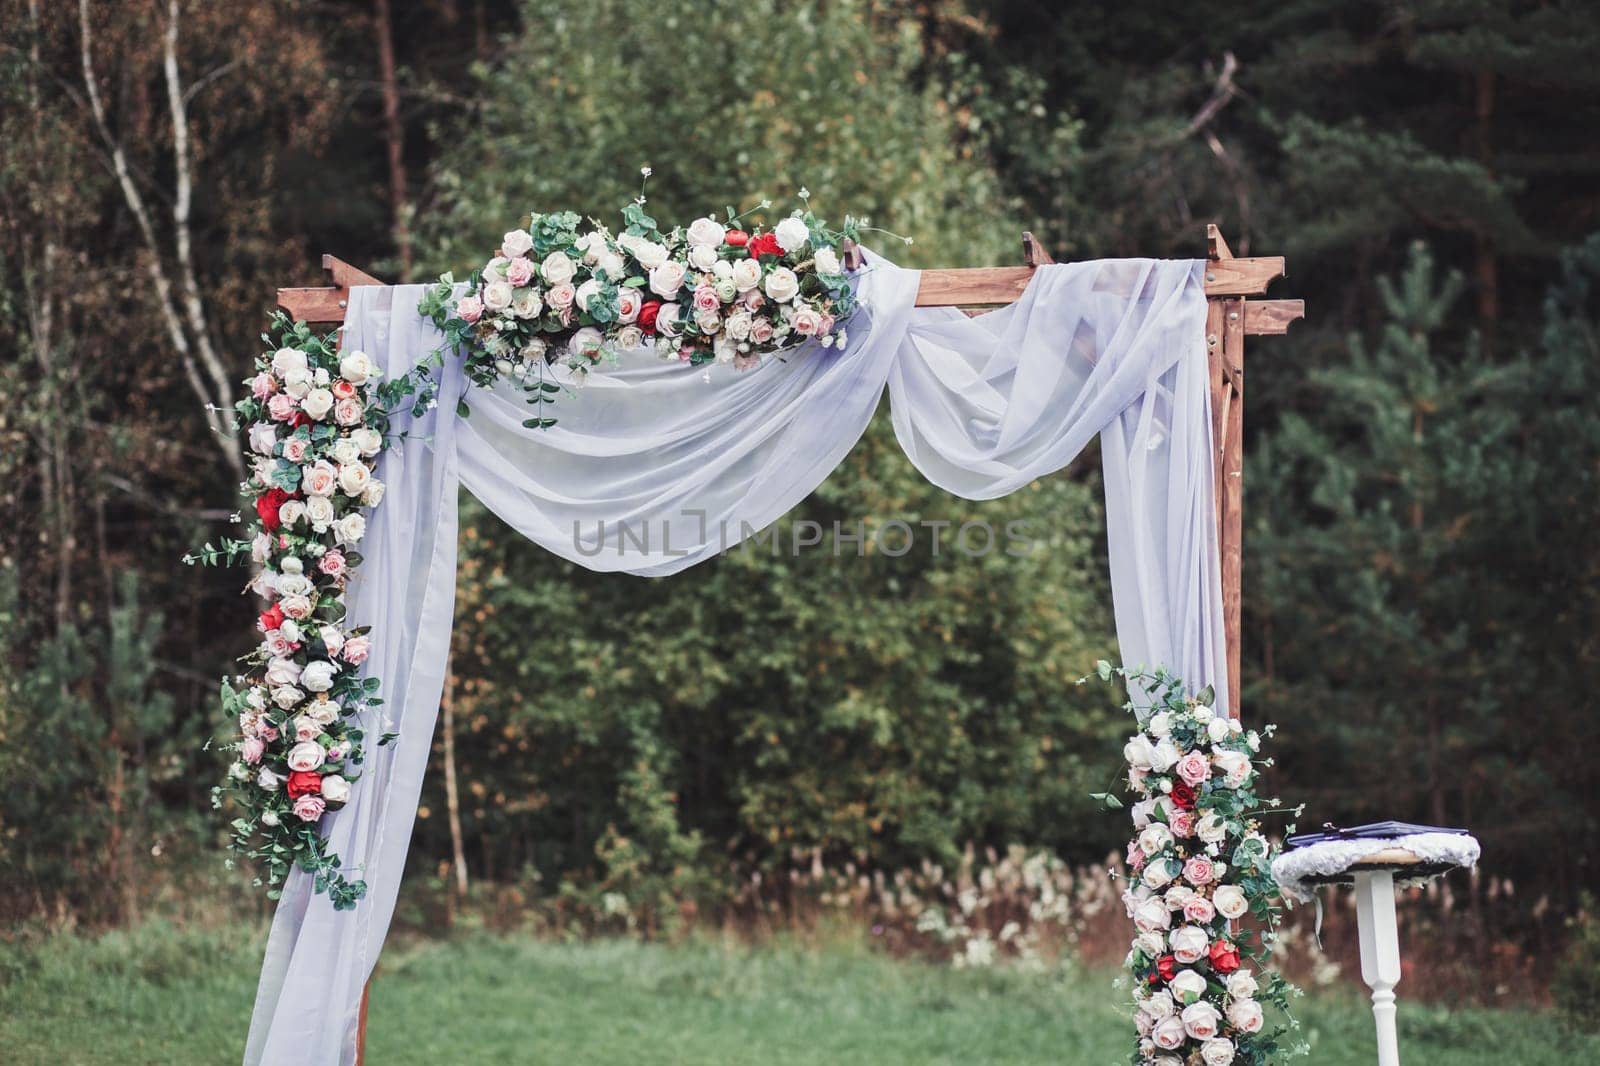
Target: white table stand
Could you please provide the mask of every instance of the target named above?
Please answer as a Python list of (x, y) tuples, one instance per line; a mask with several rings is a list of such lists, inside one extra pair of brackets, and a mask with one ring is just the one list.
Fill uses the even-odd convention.
[(1287, 851), (1274, 862), (1273, 871), (1286, 898), (1303, 901), (1311, 900), (1317, 887), (1332, 884), (1351, 884), (1356, 900), (1362, 979), (1371, 990), (1379, 1066), (1400, 1066), (1395, 988), (1402, 974), (1395, 903), (1396, 878), (1403, 887), (1424, 883), (1450, 870), (1475, 865), (1479, 855), (1479, 843), (1468, 834), (1435, 832), (1401, 837), (1390, 840), (1332, 840)]

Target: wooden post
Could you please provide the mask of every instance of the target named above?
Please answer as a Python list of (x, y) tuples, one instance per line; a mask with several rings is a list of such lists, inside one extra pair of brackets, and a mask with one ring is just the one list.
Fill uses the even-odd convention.
[[(1206, 339), (1210, 375), (1219, 555), (1230, 704), (1227, 710), (1232, 717), (1239, 718), (1241, 703), (1242, 513), (1243, 347), (1246, 323), (1245, 300), (1231, 295), (1208, 296)], [(1217, 226), (1209, 225), (1207, 282), (1211, 281), (1233, 257)]]

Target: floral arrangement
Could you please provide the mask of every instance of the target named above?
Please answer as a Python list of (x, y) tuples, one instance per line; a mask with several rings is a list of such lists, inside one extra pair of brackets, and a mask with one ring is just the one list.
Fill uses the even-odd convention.
[[(571, 212), (529, 215), (523, 227), (506, 233), (495, 253), (456, 296), (453, 277), (446, 273), (418, 307), (436, 323), (450, 345), (465, 349), (466, 371), (473, 383), (487, 386), (507, 377), (520, 384), (533, 404), (552, 403), (560, 388), (545, 372), (548, 365), (563, 362), (577, 384), (597, 364), (624, 351), (652, 347), (660, 356), (696, 366), (714, 362), (750, 369), (767, 356), (815, 339), (823, 349), (847, 343), (845, 324), (857, 306), (840, 253), (845, 241), (858, 238), (857, 222), (847, 217), (843, 230), (834, 230), (806, 207), (780, 220), (769, 230), (745, 224), (732, 208), (665, 231), (646, 212), (643, 194), (623, 208), (623, 228), (616, 233), (598, 224), (580, 230), (580, 216)], [(555, 419), (546, 416), (527, 419), (527, 426), (548, 427)]]
[[(1210, 688), (1193, 695), (1169, 672), (1126, 671), (1101, 661), (1097, 674), (1103, 681), (1120, 674), (1140, 700), (1126, 703), (1139, 728), (1124, 747), (1135, 834), (1126, 851), (1133, 879), (1123, 901), (1137, 931), (1126, 964), (1132, 976), (1137, 1046), (1130, 1061), (1141, 1066), (1264, 1066), (1280, 1054), (1282, 1037), (1296, 1024), (1288, 1014), (1290, 996), (1299, 993), (1268, 966), (1282, 902), (1270, 868), (1274, 850), (1261, 831), (1260, 817), (1273, 812), (1255, 793), (1261, 735), (1214, 708)], [(1285, 1022), (1269, 1029), (1263, 1003), (1282, 1010)], [(1113, 796), (1100, 795), (1111, 806), (1122, 806)]]
[(279, 315), (277, 348), (258, 357), (247, 396), (234, 404), (235, 426), (246, 433), (252, 474), (241, 487), (255, 518), (245, 539), (228, 539), (185, 557), (185, 562), (212, 565), (248, 562), (257, 569), (248, 587), (266, 603), (256, 619), (262, 642), (242, 659), (247, 672), (222, 684), (222, 710), (237, 727), (227, 781), (213, 796), (219, 807), (224, 791), (232, 794), (245, 813), (232, 822), (234, 850), (262, 863), (272, 898), (294, 864), (314, 874), (317, 891), (328, 891), (337, 908), (351, 907), (365, 892), (365, 882), (347, 879), (317, 830), (321, 816), (346, 804), (360, 776), (365, 735), (357, 716), (380, 701), (378, 678), (356, 676), (372, 645), (367, 628), (345, 625), (345, 588), (362, 559), (358, 547), (366, 532), (365, 511), (381, 502), (385, 488), (373, 471), (386, 442), (389, 409), (406, 385), (380, 386), (380, 373), (363, 351), (339, 352), (336, 336), (317, 337), (302, 323), (293, 325)]
[[(385, 494), (375, 466), (389, 442), (390, 414), (405, 405), (418, 415), (437, 401), (436, 369), (446, 357), (460, 358), (471, 383), (488, 387), (507, 377), (519, 382), (533, 404), (550, 404), (563, 387), (545, 371), (562, 360), (574, 384), (603, 359), (651, 344), (661, 355), (698, 366), (715, 360), (748, 369), (767, 356), (815, 339), (822, 348), (843, 347), (856, 300), (841, 259), (842, 244), (859, 236), (856, 221), (834, 231), (806, 207), (766, 229), (744, 225), (732, 209), (665, 232), (645, 213), (643, 194), (623, 209), (624, 230), (579, 229), (580, 216), (569, 212), (530, 215), (524, 227), (505, 234), (497, 252), (459, 295), (447, 273), (418, 305), (445, 337), (443, 346), (405, 375), (385, 380), (365, 352), (341, 352), (337, 334), (319, 335), (279, 314), (233, 411), (235, 430), (247, 435), (252, 474), (240, 487), (255, 516), (244, 538), (226, 537), (184, 557), (187, 564), (253, 566), (249, 588), (265, 601), (257, 620), (262, 642), (241, 660), (247, 669), (221, 684), (222, 712), (238, 729), (228, 743), (227, 781), (213, 792), (215, 807), (231, 796), (243, 813), (232, 821), (232, 850), (262, 864), (271, 899), (295, 865), (314, 875), (315, 891), (327, 892), (338, 910), (353, 907), (366, 893), (365, 881), (350, 879), (318, 830), (323, 815), (347, 804), (360, 777), (367, 738), (362, 716), (381, 703), (379, 678), (359, 675), (372, 646), (368, 628), (346, 625), (345, 590), (359, 564), (367, 513)], [(543, 429), (556, 421), (541, 414), (523, 425)]]

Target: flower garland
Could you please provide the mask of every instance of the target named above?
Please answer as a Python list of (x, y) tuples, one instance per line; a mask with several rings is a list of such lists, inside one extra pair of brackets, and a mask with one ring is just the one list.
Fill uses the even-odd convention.
[[(337, 334), (319, 335), (277, 314), (243, 398), (233, 406), (234, 426), (248, 438), (252, 474), (239, 488), (255, 513), (248, 537), (211, 543), (183, 558), (187, 564), (255, 566), (249, 587), (267, 602), (257, 619), (262, 643), (242, 658), (247, 670), (221, 684), (221, 710), (238, 731), (226, 746), (231, 756), (226, 781), (212, 792), (214, 807), (231, 798), (243, 813), (232, 820), (230, 849), (262, 865), (269, 898), (278, 898), (289, 871), (298, 865), (340, 910), (350, 908), (367, 893), (365, 880), (350, 879), (318, 830), (322, 816), (347, 804), (361, 775), (367, 737), (360, 716), (381, 704), (379, 678), (357, 676), (372, 646), (368, 628), (346, 625), (345, 590), (358, 565), (367, 511), (380, 504), (385, 488), (375, 475), (376, 462), (390, 442), (390, 414), (406, 405), (418, 416), (437, 400), (437, 370), (447, 356), (460, 358), (470, 383), (487, 388), (509, 377), (538, 405), (551, 404), (564, 387), (545, 371), (562, 360), (574, 386), (603, 359), (646, 346), (694, 366), (716, 361), (747, 370), (767, 356), (815, 339), (822, 348), (843, 347), (855, 300), (838, 250), (859, 232), (853, 219), (836, 231), (805, 208), (771, 228), (743, 227), (733, 209), (663, 233), (646, 213), (642, 195), (623, 209), (625, 228), (618, 235), (598, 226), (582, 232), (575, 213), (536, 214), (504, 236), (499, 250), (458, 297), (448, 273), (419, 301), (419, 312), (440, 328), (445, 343), (406, 375), (384, 381), (368, 355), (340, 351)], [(557, 420), (541, 413), (523, 426), (545, 429)]]
[[(1288, 1016), (1289, 998), (1299, 991), (1267, 967), (1276, 937), (1274, 927), (1282, 902), (1270, 868), (1274, 850), (1260, 830), (1260, 817), (1269, 812), (1254, 790), (1259, 776), (1254, 759), (1262, 736), (1213, 708), (1210, 688), (1190, 696), (1181, 680), (1166, 672), (1125, 671), (1102, 661), (1096, 669), (1102, 681), (1118, 674), (1150, 702), (1125, 704), (1140, 727), (1124, 748), (1136, 835), (1127, 848), (1127, 862), (1136, 877), (1123, 898), (1136, 932), (1126, 964), (1132, 976), (1137, 1042), (1131, 1061), (1140, 1066), (1264, 1066), (1282, 1051), (1281, 1039), (1296, 1022)], [(1263, 1001), (1283, 1011), (1286, 1022), (1268, 1029)], [(1113, 796), (1099, 795), (1110, 807), (1122, 806)]]
[[(452, 275), (444, 274), (418, 307), (443, 333), (448, 348), (465, 348), (465, 370), (472, 383), (488, 387), (505, 378), (517, 382), (534, 405), (550, 404), (561, 388), (545, 371), (559, 360), (571, 373), (567, 380), (579, 386), (592, 367), (625, 351), (651, 348), (662, 357), (697, 366), (715, 362), (750, 370), (767, 356), (815, 339), (823, 348), (843, 348), (848, 338), (844, 326), (857, 306), (840, 254), (845, 241), (859, 238), (859, 223), (847, 217), (843, 230), (833, 230), (807, 207), (779, 220), (770, 231), (744, 224), (731, 206), (721, 218), (709, 215), (664, 232), (646, 211), (643, 194), (622, 209), (624, 228), (617, 234), (598, 224), (582, 230), (576, 213), (531, 214), (523, 227), (504, 234), (500, 246), (457, 297)], [(525, 420), (524, 426), (545, 428), (556, 419), (542, 415)]]

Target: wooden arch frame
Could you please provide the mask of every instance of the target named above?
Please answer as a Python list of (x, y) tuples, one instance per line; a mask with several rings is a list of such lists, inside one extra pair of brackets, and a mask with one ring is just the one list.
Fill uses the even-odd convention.
[[(1261, 300), (1271, 282), (1286, 273), (1283, 256), (1234, 258), (1217, 225), (1207, 226), (1207, 265), (1204, 279), (1208, 310), (1205, 326), (1212, 413), (1219, 555), (1231, 717), (1240, 716), (1240, 675), (1242, 539), (1244, 338), (1249, 335), (1280, 335), (1305, 314), (1303, 300)], [(955, 306), (975, 315), (1018, 299), (1038, 266), (1055, 262), (1030, 232), (1022, 233), (1023, 266), (923, 270), (915, 306)], [(324, 326), (343, 324), (351, 287), (386, 283), (327, 253), (321, 262), (330, 286), (277, 289), (277, 306), (292, 318)], [(357, 1066), (364, 1061), (369, 984), (361, 1001), (357, 1046)], [(845, 261), (850, 267), (860, 266), (860, 252), (847, 246)]]

